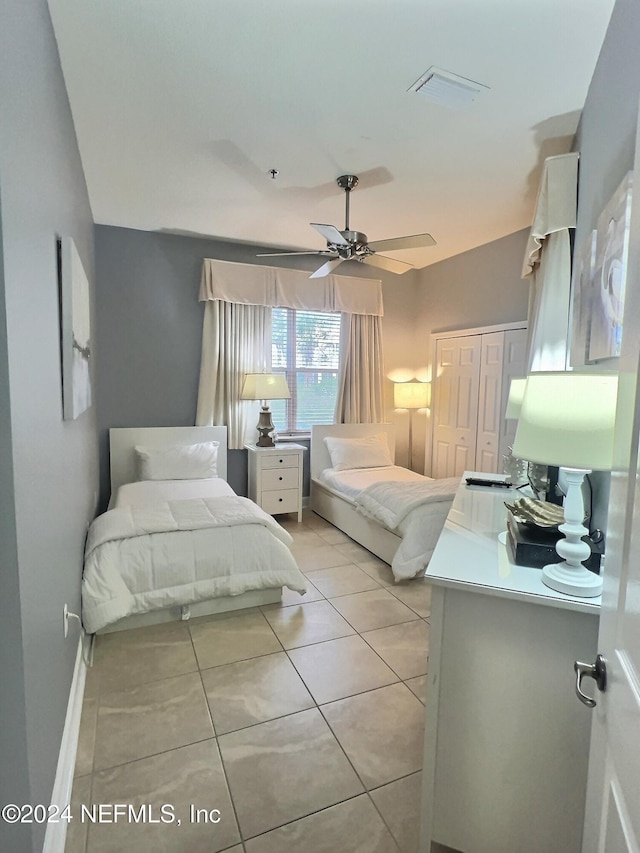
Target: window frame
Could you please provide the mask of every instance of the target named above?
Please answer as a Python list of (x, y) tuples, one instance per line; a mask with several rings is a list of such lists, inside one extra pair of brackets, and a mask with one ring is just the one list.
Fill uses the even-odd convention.
[(286, 311), (286, 368), (272, 366), (272, 373), (284, 373), (291, 395), (290, 399), (284, 401), (287, 424), (283, 430), (277, 430), (279, 438), (284, 437), (297, 438), (310, 436), (310, 429), (299, 429), (295, 427), (298, 417), (297, 376), (304, 373), (315, 374), (329, 373), (330, 374), (337, 374), (339, 380), (340, 363), (334, 368), (321, 366), (297, 367), (296, 362), (297, 355), (296, 348), (296, 317), (298, 313), (315, 314), (323, 314), (337, 318), (339, 339), (338, 343), (340, 360), (342, 341), (342, 314), (338, 312), (326, 312), (308, 309), (300, 309), (281, 306), (273, 310)]

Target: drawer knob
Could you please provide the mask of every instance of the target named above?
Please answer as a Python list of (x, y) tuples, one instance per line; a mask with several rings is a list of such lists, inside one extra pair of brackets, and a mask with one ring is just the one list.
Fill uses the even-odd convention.
[(279, 476), (279, 480), (282, 481), (283, 479), (283, 477), (281, 476)]
[(279, 463), (282, 464), (284, 460), (283, 459), (279, 459)]
[(281, 502), (284, 500), (281, 498), (279, 498), (279, 502)]

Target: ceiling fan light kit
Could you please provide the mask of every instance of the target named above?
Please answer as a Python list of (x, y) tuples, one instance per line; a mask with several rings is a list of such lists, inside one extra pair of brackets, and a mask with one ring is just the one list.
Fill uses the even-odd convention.
[(343, 262), (352, 260), (372, 265), (396, 274), (403, 274), (414, 267), (410, 264), (377, 254), (377, 250), (394, 251), (410, 248), (416, 248), (435, 245), (435, 241), (429, 233), (388, 239), (369, 243), (366, 234), (350, 229), (349, 221), (350, 205), (350, 193), (358, 185), (358, 177), (354, 175), (342, 175), (337, 180), (337, 186), (345, 192), (345, 227), (342, 231), (332, 225), (317, 223), (310, 223), (327, 242), (327, 249), (310, 252), (294, 252), (260, 253), (257, 257), (267, 257), (311, 255), (330, 256), (329, 260), (313, 273), (309, 278), (320, 278), (329, 274)]

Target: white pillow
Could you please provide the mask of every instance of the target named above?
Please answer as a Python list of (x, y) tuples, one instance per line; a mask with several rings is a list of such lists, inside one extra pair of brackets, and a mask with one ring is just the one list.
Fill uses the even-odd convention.
[(217, 456), (219, 441), (210, 441), (188, 445), (175, 445), (162, 448), (135, 447), (139, 480), (171, 480), (212, 478), (217, 476)]
[(394, 464), (391, 458), (386, 435), (382, 433), (362, 438), (347, 438), (325, 437), (324, 441), (327, 445), (333, 468), (338, 471), (351, 469), (389, 466)]

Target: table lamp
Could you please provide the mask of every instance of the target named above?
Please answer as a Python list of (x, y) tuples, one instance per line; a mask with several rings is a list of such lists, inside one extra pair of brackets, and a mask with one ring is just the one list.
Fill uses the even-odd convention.
[(259, 437), (256, 445), (260, 447), (275, 447), (275, 441), (270, 434), (275, 428), (272, 419), (272, 414), (268, 405), (268, 400), (281, 399), (289, 399), (291, 395), (284, 374), (250, 373), (245, 375), (240, 397), (244, 400), (262, 400), (262, 405), (257, 426)]
[(409, 467), (411, 470), (413, 466), (412, 459), (412, 424), (413, 410), (428, 407), (430, 402), (429, 398), (430, 384), (416, 381), (400, 382), (394, 384), (394, 408), (409, 409), (409, 434), (408, 438), (409, 456)]
[(585, 475), (594, 470), (610, 470), (612, 466), (614, 429), (617, 392), (617, 375), (609, 373), (542, 372), (530, 374), (526, 382), (513, 449), (514, 455), (529, 461), (563, 467), (568, 486), (564, 504), (565, 522), (558, 528), (565, 537), (558, 540), (555, 548), (563, 562), (546, 565), (542, 570), (542, 582), (552, 589), (570, 595), (594, 598), (602, 592), (602, 578), (586, 569), (582, 562), (590, 556), (590, 546), (581, 539), (589, 533), (584, 526), (584, 508), (582, 486)]

